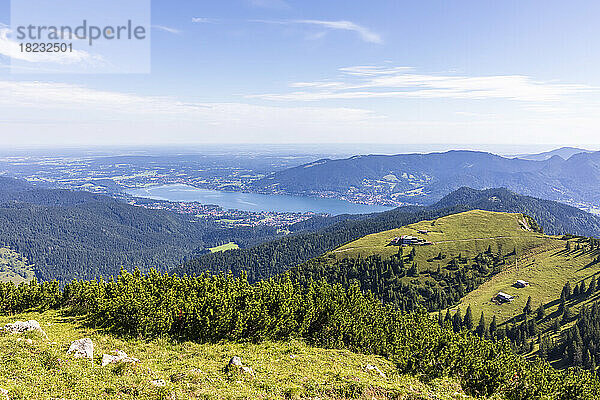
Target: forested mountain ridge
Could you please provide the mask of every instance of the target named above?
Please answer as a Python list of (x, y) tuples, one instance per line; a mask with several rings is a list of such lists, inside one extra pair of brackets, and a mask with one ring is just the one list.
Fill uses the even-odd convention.
[(558, 156), (542, 160), (527, 160), (516, 158), (507, 158), (489, 153), (470, 151), (451, 151), (443, 153), (386, 155), (364, 155), (343, 159), (326, 159), (277, 172), (256, 182), (256, 187), (285, 193), (315, 195), (321, 192), (333, 192), (343, 196), (358, 191), (412, 204), (432, 204), (447, 194), (463, 186), (479, 189), (505, 187), (521, 194), (578, 205), (600, 205), (600, 152), (576, 154), (565, 160)]
[(282, 272), (331, 250), (345, 243), (369, 234), (396, 228), (423, 220), (433, 219), (469, 210), (480, 209), (490, 211), (523, 213), (533, 217), (548, 234), (572, 233), (590, 236), (600, 236), (600, 218), (573, 207), (556, 202), (518, 195), (506, 189), (477, 190), (466, 188), (461, 188), (432, 206), (426, 207), (411, 206), (398, 208), (386, 212), (357, 217), (353, 216), (347, 219), (343, 216), (334, 217), (332, 225), (329, 220), (318, 217), (314, 225), (310, 220), (300, 223), (313, 227), (320, 224), (326, 227), (314, 233), (301, 233), (261, 244), (255, 247), (205, 255), (190, 261), (175, 269), (174, 272), (191, 274), (209, 271), (216, 273), (231, 270), (235, 275), (245, 269), (251, 281), (259, 280)]
[(34, 265), (36, 277), (41, 280), (53, 280), (89, 279), (117, 274), (122, 266), (132, 268), (137, 266), (145, 270), (151, 267), (164, 270), (180, 265), (197, 250), (220, 242), (235, 239), (241, 241), (255, 237), (262, 237), (276, 233), (259, 228), (237, 229), (225, 229), (209, 222), (193, 220), (188, 216), (160, 210), (153, 210), (132, 206), (106, 196), (76, 191), (37, 188), (24, 182), (8, 178), (0, 178), (0, 244), (20, 253)]

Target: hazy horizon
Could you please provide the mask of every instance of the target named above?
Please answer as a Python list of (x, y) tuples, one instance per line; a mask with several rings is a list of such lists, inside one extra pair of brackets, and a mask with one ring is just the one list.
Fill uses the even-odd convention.
[[(443, 2), (410, 2), (384, 1), (373, 3), (340, 1), (248, 0), (212, 2), (149, 0), (136, 1), (152, 13), (150, 47), (152, 57), (147, 59), (149, 73), (98, 73), (111, 44), (99, 42), (76, 53), (49, 55), (42, 62), (18, 50), (15, 16), (25, 3), (17, 1), (11, 9), (8, 1), (0, 5), (0, 103), (3, 109), (0, 126), (4, 146), (177, 145), (208, 143), (388, 143), (419, 147), (421, 143), (456, 143), (458, 147), (481, 148), (492, 145), (537, 143), (545, 146), (566, 142), (582, 146), (596, 143), (600, 133), (600, 45), (595, 17), (600, 13), (600, 3), (580, 1)], [(99, 12), (91, 1), (78, 9), (56, 9), (44, 18), (81, 20), (79, 12), (92, 23)], [(137, 9), (112, 7), (117, 19), (128, 19)], [(20, 14), (21, 19), (35, 18), (44, 13), (36, 9)], [(65, 68), (80, 68), (82, 73), (63, 73)]]

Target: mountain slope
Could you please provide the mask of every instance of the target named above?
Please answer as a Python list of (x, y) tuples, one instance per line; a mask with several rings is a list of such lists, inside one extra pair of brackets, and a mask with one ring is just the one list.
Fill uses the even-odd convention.
[(543, 227), (544, 231), (550, 234), (563, 234), (567, 233), (586, 236), (600, 236), (600, 217), (568, 205), (553, 201), (543, 200), (533, 197), (520, 195), (503, 188), (498, 189), (476, 190), (469, 188), (461, 188), (445, 197), (431, 207), (436, 209), (461, 205), (465, 205), (472, 209), (477, 209), (500, 212), (523, 213), (529, 215)]
[(325, 226), (318, 231), (311, 233), (299, 233), (250, 248), (205, 255), (190, 261), (173, 271), (179, 274), (198, 274), (208, 270), (214, 273), (229, 271), (237, 274), (244, 270), (248, 272), (251, 282), (275, 275), (348, 242), (369, 234), (399, 227), (423, 220), (434, 219), (460, 212), (477, 209), (502, 212), (511, 212), (527, 214), (539, 222), (544, 230), (551, 234), (573, 233), (590, 236), (600, 236), (600, 218), (573, 207), (559, 203), (515, 194), (505, 189), (493, 189), (481, 191), (465, 188), (461, 188), (434, 205), (427, 207), (400, 207), (390, 211), (364, 216), (338, 216), (330, 219), (321, 217), (303, 222), (299, 228)]
[(179, 265), (197, 249), (227, 240), (256, 236), (263, 236), (267, 233), (252, 229), (224, 229), (214, 224), (191, 219), (187, 216), (159, 210), (151, 210), (126, 204), (109, 197), (84, 192), (50, 189), (39, 189), (20, 181), (0, 177), (0, 185), (3, 189), (0, 193), (0, 244), (20, 253), (34, 265), (36, 277), (42, 280), (58, 279), (64, 281), (114, 275), (118, 273), (121, 266), (132, 268), (137, 266), (143, 269), (152, 267), (163, 270)]
[[(329, 350), (309, 346), (297, 340), (256, 344), (228, 342), (209, 344), (168, 342), (161, 340), (142, 341), (118, 337), (85, 326), (83, 322), (55, 311), (40, 313), (29, 313), (0, 318), (0, 325), (17, 320), (38, 320), (50, 339), (45, 340), (38, 334), (25, 334), (32, 340), (31, 344), (11, 335), (0, 337), (0, 352), (6, 354), (0, 376), (1, 388), (8, 390), (10, 398), (37, 399), (62, 397), (75, 400), (102, 399), (189, 399), (193, 398), (218, 399), (268, 398), (273, 399), (305, 398), (342, 399), (349, 393), (360, 399), (393, 399), (409, 397), (413, 399), (470, 399), (456, 381), (447, 378), (437, 379), (426, 385), (410, 375), (399, 374), (391, 361), (379, 356), (358, 354), (343, 350)], [(65, 355), (70, 343), (84, 336), (91, 338), (94, 344), (95, 357), (93, 361), (82, 359), (68, 359)], [(103, 353), (111, 354), (117, 348), (140, 360), (138, 364), (130, 365), (123, 363), (102, 367), (100, 363)], [(253, 375), (227, 373), (224, 369), (232, 356), (239, 356), (244, 364), (252, 368)], [(385, 376), (380, 376), (376, 370), (367, 370), (366, 365), (376, 366)], [(162, 379), (165, 383), (165, 387), (155, 386), (150, 383)]]
[[(403, 309), (412, 310), (424, 305), (430, 311), (436, 311), (456, 304), (465, 295), (486, 282), (499, 276), (514, 263), (526, 255), (541, 252), (554, 252), (565, 247), (565, 242), (559, 237), (545, 235), (536, 231), (535, 221), (524, 215), (475, 210), (430, 220), (426, 220), (398, 228), (368, 235), (346, 244), (291, 270), (292, 275), (303, 281), (325, 279), (332, 283), (341, 283), (345, 286), (357, 281), (363, 290), (369, 290), (385, 302), (394, 304)], [(429, 241), (429, 245), (401, 247), (392, 244), (392, 239), (406, 235)]]
[(539, 161), (514, 158), (506, 158), (489, 153), (469, 151), (450, 151), (445, 153), (355, 156), (347, 159), (332, 160), (326, 159), (277, 172), (256, 182), (257, 189), (307, 195), (314, 195), (325, 192), (332, 192), (339, 196), (351, 196), (356, 193), (379, 197), (384, 199), (413, 204), (432, 204), (447, 194), (463, 186), (479, 189), (504, 187), (519, 193), (581, 206), (600, 206), (600, 190), (594, 185), (600, 181), (600, 152), (577, 154), (565, 160), (556, 155), (548, 159)]

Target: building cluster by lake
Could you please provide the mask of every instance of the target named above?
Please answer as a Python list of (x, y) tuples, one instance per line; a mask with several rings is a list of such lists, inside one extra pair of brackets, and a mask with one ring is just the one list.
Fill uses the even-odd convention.
[(255, 212), (231, 209), (225, 209), (217, 205), (203, 204), (196, 202), (187, 202), (157, 201), (145, 199), (135, 198), (129, 201), (129, 204), (150, 209), (162, 210), (190, 215), (202, 220), (207, 220), (220, 223), (227, 226), (270, 226), (284, 228), (295, 223), (304, 221), (317, 215), (327, 215), (309, 212), (303, 213), (286, 213), (267, 211)]

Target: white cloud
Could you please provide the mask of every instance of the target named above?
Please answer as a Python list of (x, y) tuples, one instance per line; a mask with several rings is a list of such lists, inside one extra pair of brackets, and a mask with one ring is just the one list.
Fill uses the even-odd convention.
[[(287, 135), (298, 140), (318, 141), (320, 136), (333, 132), (341, 135), (343, 131), (361, 126), (365, 127), (371, 122), (381, 118), (371, 111), (357, 108), (339, 107), (281, 107), (257, 105), (238, 102), (207, 103), (197, 102), (187, 102), (165, 96), (144, 96), (122, 92), (95, 90), (83, 86), (61, 83), (21, 81), (0, 81), (0, 106), (16, 121), (27, 121), (8, 127), (6, 122), (1, 131), (8, 133), (10, 129), (28, 132), (30, 136), (8, 135), (5, 140), (23, 141), (36, 140), (53, 142), (54, 135), (79, 142), (93, 140), (85, 137), (87, 129), (102, 129), (106, 136), (98, 136), (94, 142), (122, 143), (128, 139), (167, 143), (171, 141), (191, 142), (200, 140), (198, 135), (214, 135), (199, 141), (231, 141), (235, 142), (276, 141)], [(45, 126), (43, 135), (40, 126)]]
[(210, 23), (214, 22), (214, 20), (209, 18), (201, 17), (193, 17), (192, 20), (193, 23)]
[(166, 32), (179, 35), (180, 33), (181, 35), (182, 31), (177, 29), (162, 25), (152, 25), (152, 28), (160, 30)]
[(336, 79), (312, 82), (297, 82), (289, 85), (293, 88), (305, 89), (291, 92), (253, 95), (252, 97), (270, 100), (303, 101), (391, 98), (407, 99), (414, 98), (426, 99), (445, 98), (478, 100), (493, 99), (501, 99), (526, 102), (545, 102), (558, 101), (568, 96), (597, 92), (600, 88), (582, 84), (539, 81), (524, 75), (465, 76), (442, 74), (422, 74), (414, 73), (411, 67), (397, 67), (389, 68), (373, 66), (356, 66), (339, 69), (342, 75)]
[(352, 31), (358, 33), (362, 40), (366, 42), (373, 43), (382, 43), (383, 41), (380, 35), (371, 31), (367, 28), (357, 24), (350, 21), (336, 21), (314, 20), (295, 20), (294, 23), (315, 25), (330, 29), (339, 30), (343, 30)]
[[(331, 30), (338, 30), (349, 31), (357, 33), (362, 40), (369, 43), (375, 43), (379, 44), (383, 43), (381, 36), (367, 28), (350, 21), (345, 21), (343, 20), (337, 21), (319, 20), (309, 19), (303, 19), (299, 20), (251, 20), (251, 22), (255, 22), (268, 24), (287, 25), (291, 25), (295, 24), (316, 26)], [(316, 36), (321, 37), (325, 35), (317, 33)]]
[(0, 55), (14, 59), (33, 63), (37, 63), (72, 64), (79, 64), (84, 63), (89, 64), (103, 62), (103, 58), (97, 55), (92, 55), (85, 51), (75, 49), (69, 52), (59, 53), (54, 53), (44, 52), (40, 53), (22, 52), (20, 48), (20, 43), (12, 40), (7, 36), (11, 33), (11, 29), (6, 24), (0, 24)]
[(286, 1), (282, 0), (249, 0), (247, 1), (252, 7), (261, 8), (281, 10), (287, 10), (291, 8), (291, 7)]

